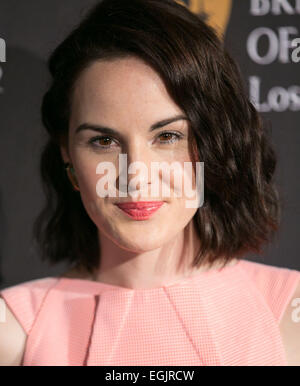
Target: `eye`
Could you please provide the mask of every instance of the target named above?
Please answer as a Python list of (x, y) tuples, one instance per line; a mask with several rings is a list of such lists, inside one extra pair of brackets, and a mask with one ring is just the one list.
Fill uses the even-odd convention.
[[(111, 148), (111, 144), (114, 140), (111, 137), (107, 136), (98, 136), (91, 138), (89, 141), (90, 144), (95, 147), (98, 148), (108, 149)], [(99, 144), (96, 144), (97, 143)]]
[(159, 143), (166, 144), (173, 143), (179, 141), (183, 136), (182, 134), (175, 132), (163, 132), (157, 137), (164, 139)]
[[(117, 144), (114, 139), (109, 136), (97, 136), (92, 138), (88, 141), (93, 147), (94, 147), (98, 149), (110, 149), (113, 147), (113, 143)], [(170, 144), (174, 143), (178, 141), (184, 137), (184, 135), (176, 132), (166, 132), (159, 133), (158, 138), (160, 138), (159, 144)]]

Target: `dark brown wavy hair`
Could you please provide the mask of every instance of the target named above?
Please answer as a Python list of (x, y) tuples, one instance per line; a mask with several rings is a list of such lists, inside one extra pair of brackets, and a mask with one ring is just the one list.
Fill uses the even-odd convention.
[(34, 235), (41, 250), (41, 257), (53, 263), (65, 260), (81, 264), (90, 271), (97, 267), (101, 258), (97, 228), (84, 209), (79, 192), (74, 191), (65, 171), (60, 146), (68, 136), (71, 97), (75, 82), (82, 70), (95, 60), (120, 58), (134, 56), (146, 62), (159, 74), (173, 100), (186, 114), (190, 122), (191, 139), (190, 148), (193, 159), (203, 161), (205, 166), (204, 205), (198, 209), (193, 219), (201, 244), (201, 249), (194, 258), (193, 265), (198, 266), (204, 262), (212, 263), (219, 259), (225, 264), (234, 258), (240, 258), (248, 252), (261, 253), (262, 246), (270, 240), (278, 229), (280, 212), (278, 193), (272, 181), (276, 165), (276, 156), (261, 117), (249, 99), (238, 66), (224, 47), (223, 40), (218, 37), (214, 29), (186, 7), (172, 0), (103, 0), (95, 5), (69, 35), (54, 51), (49, 58), (48, 67), (52, 76), (51, 83), (43, 98), (41, 110), (43, 123), (49, 135), (48, 141), (42, 151), (40, 168), (43, 186), (46, 196), (46, 205), (36, 220), (34, 226)]

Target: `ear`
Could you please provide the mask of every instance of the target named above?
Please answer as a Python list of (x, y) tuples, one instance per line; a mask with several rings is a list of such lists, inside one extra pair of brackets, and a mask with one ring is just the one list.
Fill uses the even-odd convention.
[(67, 140), (62, 140), (60, 146), (61, 155), (64, 163), (65, 163), (69, 162), (69, 164), (71, 160), (70, 159), (68, 148)]

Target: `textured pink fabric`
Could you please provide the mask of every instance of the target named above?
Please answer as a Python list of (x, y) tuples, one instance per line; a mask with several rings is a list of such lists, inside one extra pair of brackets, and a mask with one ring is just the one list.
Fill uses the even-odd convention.
[(23, 361), (24, 366), (41, 365), (193, 365), (247, 365), (270, 366), (287, 365), (284, 349), (278, 325), (300, 279), (300, 271), (242, 260), (235, 265), (202, 273), (173, 284), (150, 289), (140, 289), (134, 290), (112, 285), (80, 279), (49, 277), (23, 283), (4, 289), (0, 293), (28, 335)]

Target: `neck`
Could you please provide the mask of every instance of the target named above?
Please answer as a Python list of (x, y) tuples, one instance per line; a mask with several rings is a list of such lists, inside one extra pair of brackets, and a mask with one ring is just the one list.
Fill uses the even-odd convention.
[(153, 250), (137, 253), (123, 249), (118, 246), (103, 234), (99, 233), (101, 248), (101, 259), (99, 268), (93, 273), (93, 280), (134, 289), (151, 288), (174, 283), (185, 277), (191, 276), (199, 272), (207, 269), (207, 267), (196, 268), (192, 268), (192, 262), (200, 246), (199, 242), (196, 235), (193, 223), (191, 221), (181, 233), (159, 248)]
[[(133, 289), (142, 289), (158, 287), (175, 283), (186, 277), (190, 277), (207, 270), (220, 268), (223, 264), (218, 261), (211, 265), (203, 264), (199, 267), (192, 267), (192, 263), (200, 246), (200, 243), (195, 231), (193, 223), (191, 221), (186, 228), (178, 235), (160, 248), (148, 251), (138, 253), (122, 249), (102, 233), (99, 232), (99, 236), (101, 248), (101, 254), (100, 265), (94, 271), (92, 275), (83, 268), (76, 267), (63, 276), (70, 277), (83, 278), (105, 283)], [(227, 265), (235, 264), (235, 259)]]

